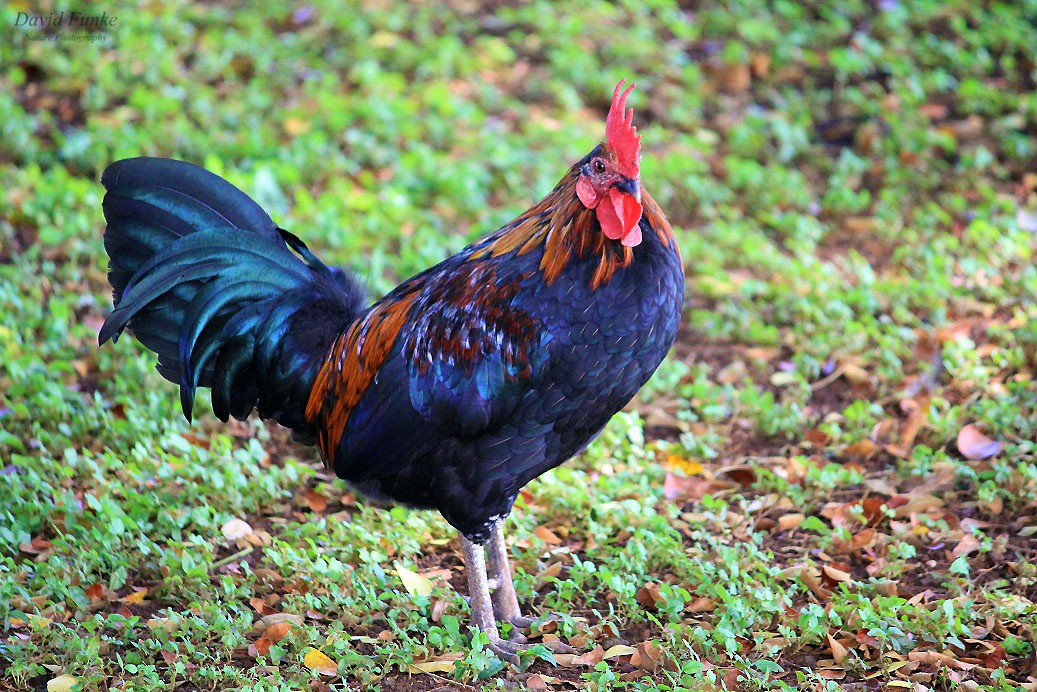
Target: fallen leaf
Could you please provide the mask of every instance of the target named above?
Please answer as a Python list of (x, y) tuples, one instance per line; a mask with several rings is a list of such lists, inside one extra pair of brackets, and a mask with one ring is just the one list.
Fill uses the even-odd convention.
[(853, 384), (868, 384), (872, 383), (872, 378), (871, 374), (861, 367), (855, 364), (849, 363), (845, 363), (841, 365), (841, 373), (847, 380)]
[(709, 612), (716, 609), (717, 605), (715, 601), (706, 597), (696, 597), (685, 607), (685, 611), (694, 613), (701, 612)]
[(140, 589), (122, 598), (118, 599), (121, 602), (132, 605), (138, 605), (143, 603), (148, 592), (148, 589)]
[(750, 66), (742, 64), (732, 64), (724, 62), (716, 62), (707, 64), (707, 71), (714, 85), (722, 91), (733, 94), (744, 92), (750, 88), (752, 76)]
[(952, 556), (955, 558), (970, 554), (980, 549), (981, 547), (980, 541), (970, 534), (966, 534), (952, 551)]
[(945, 505), (942, 499), (930, 494), (911, 494), (909, 495), (899, 495), (889, 498), (887, 505), (894, 510), (894, 513), (897, 518), (906, 518), (913, 514), (923, 514), (931, 510), (937, 509)]
[(657, 669), (661, 652), (661, 648), (659, 644), (653, 641), (645, 641), (637, 644), (635, 653), (631, 657), (630, 664), (641, 669), (649, 672), (653, 672)]
[(881, 449), (878, 445), (868, 439), (862, 439), (851, 444), (846, 448), (845, 453), (849, 456), (864, 460), (868, 460), (875, 456)]
[(780, 531), (788, 531), (800, 525), (806, 518), (804, 514), (800, 513), (792, 513), (781, 516), (777, 521), (777, 526)]
[(966, 424), (959, 432), (957, 438), (957, 446), (962, 455), (971, 460), (981, 460), (997, 455), (1001, 449), (1001, 444), (985, 435), (973, 424)]
[(687, 459), (680, 455), (672, 454), (666, 458), (666, 463), (669, 467), (683, 471), (685, 475), (690, 476), (697, 475), (703, 473), (704, 468), (700, 462), (692, 459)]
[(275, 643), (279, 642), (286, 637), (293, 625), (288, 621), (276, 623), (267, 628), (263, 636)]
[(525, 685), (527, 689), (536, 692), (542, 692), (549, 689), (545, 680), (538, 674), (534, 674), (525, 680)]
[(338, 673), (337, 665), (332, 659), (317, 649), (308, 648), (304, 656), (303, 661), (305, 666), (322, 674), (330, 675), (334, 675)]
[(756, 52), (752, 54), (750, 62), (750, 70), (753, 76), (760, 79), (764, 79), (768, 76), (770, 67), (771, 57), (769, 53), (761, 52)]
[(827, 434), (822, 431), (815, 428), (807, 431), (804, 435), (804, 441), (815, 447), (822, 448), (826, 446), (830, 443), (832, 438)]
[(847, 648), (837, 641), (830, 634), (826, 637), (831, 650), (833, 658), (836, 664), (842, 667), (848, 654)]
[(263, 617), (253, 624), (252, 633), (258, 635), (263, 634), (270, 627), (276, 624), (285, 622), (301, 626), (305, 621), (304, 616), (296, 614), (284, 613), (274, 613)]
[(550, 545), (560, 545), (562, 541), (553, 531), (543, 526), (538, 526), (534, 531), (534, 535), (541, 540)]
[(96, 583), (85, 590), (85, 594), (93, 601), (98, 601), (104, 596), (104, 589), (103, 585), (99, 583)]
[(636, 602), (643, 607), (649, 609), (654, 609), (658, 603), (663, 599), (659, 591), (659, 586), (657, 582), (648, 582), (639, 588), (635, 595)]
[(251, 657), (255, 658), (268, 655), (269, 650), (274, 642), (265, 636), (260, 638), (255, 642), (249, 646), (248, 652)]
[(600, 662), (604, 659), (605, 650), (598, 644), (592, 651), (577, 655), (573, 662), (573, 665), (586, 665), (593, 666)]
[(221, 530), (226, 539), (230, 541), (236, 541), (252, 533), (253, 529), (248, 523), (238, 518), (234, 518), (224, 524)]
[(415, 572), (402, 566), (399, 562), (395, 562), (395, 569), (408, 593), (413, 596), (426, 596), (430, 595), (433, 589), (433, 585), (431, 581)]
[(29, 542), (19, 544), (20, 551), (30, 554), (40, 554), (53, 549), (53, 544), (49, 541), (39, 538), (34, 538)]
[(66, 674), (62, 674), (52, 679), (47, 682), (47, 692), (70, 692), (78, 682), (78, 678)]
[(277, 611), (261, 599), (256, 597), (254, 597), (249, 599), (249, 603), (260, 616), (275, 614)]
[(1002, 644), (998, 643), (995, 643), (992, 650), (984, 658), (984, 666), (989, 669), (993, 670), (1004, 666), (1007, 656), (1007, 654)]
[(720, 489), (737, 487), (732, 483), (723, 483), (699, 477), (690, 478), (685, 476), (667, 472), (664, 481), (664, 497), (669, 500), (682, 499), (695, 500)]
[(309, 121), (296, 117), (287, 117), (283, 123), (283, 127), (287, 135), (294, 137), (304, 134), (309, 131), (311, 125)]
[(621, 656), (631, 655), (636, 653), (636, 648), (628, 645), (614, 645), (604, 652), (602, 659), (607, 660)]
[(310, 489), (302, 496), (307, 506), (313, 511), (318, 513), (323, 512), (328, 508), (328, 501), (326, 497), (318, 492), (314, 489)]
[(902, 458), (908, 458), (914, 445), (915, 440), (923, 424), (927, 421), (930, 409), (930, 402), (927, 397), (913, 409), (901, 429), (898, 443), (886, 445), (885, 449), (892, 455)]
[(407, 672), (412, 674), (447, 673), (453, 672), (455, 666), (455, 662), (462, 658), (461, 652), (452, 652), (428, 660), (412, 663), (407, 666)]
[(758, 480), (758, 474), (755, 468), (745, 465), (738, 465), (722, 468), (716, 472), (717, 479), (727, 479), (741, 486), (750, 486)]
[(824, 565), (822, 568), (823, 574), (833, 581), (839, 583), (852, 583), (852, 577), (848, 572), (841, 570), (829, 565)]

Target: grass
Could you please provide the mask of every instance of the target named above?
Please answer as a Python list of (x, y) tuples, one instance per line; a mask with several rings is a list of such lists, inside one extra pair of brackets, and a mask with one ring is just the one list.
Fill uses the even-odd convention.
[[(906, 1), (706, 5), (689, 9), (666, 2), (499, 5), (372, 2), (245, 10), (187, 2), (105, 6), (119, 21), (95, 42), (32, 41), (26, 29), (9, 29), (0, 48), (0, 312), (0, 569), (0, 685), (15, 689), (328, 689), (334, 686), (395, 689), (524, 685), (530, 689), (1036, 689), (1037, 597), (1037, 67), (1037, 4)], [(622, 75), (639, 82), (633, 101), (644, 142), (642, 178), (676, 227), (688, 275), (688, 306), (679, 343), (650, 385), (581, 457), (527, 486), (508, 525), (519, 595), (535, 613), (560, 613), (539, 634), (566, 638), (584, 653), (577, 659), (533, 653), (518, 671), (500, 662), (469, 632), (456, 540), (444, 520), (430, 513), (373, 508), (319, 469), (315, 454), (259, 420), (223, 426), (199, 402), (193, 427), (179, 414), (175, 388), (153, 372), (154, 358), (129, 339), (98, 350), (96, 332), (110, 306), (97, 179), (110, 161), (142, 154), (196, 160), (243, 188), (326, 259), (355, 267), (380, 292), (495, 228), (539, 198), (600, 136), (611, 88)], [(44, 14), (71, 8), (44, 3), (0, 9), (0, 21), (13, 28), (19, 11)]]

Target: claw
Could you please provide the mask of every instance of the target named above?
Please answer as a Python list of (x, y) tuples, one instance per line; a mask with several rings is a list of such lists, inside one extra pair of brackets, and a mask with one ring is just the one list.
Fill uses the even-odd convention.
[[(521, 615), (513, 584), (501, 527), (499, 523), (494, 527), (489, 545), (485, 548), (461, 536), (469, 588), (469, 601), (472, 611), (472, 624), (487, 635), (489, 649), (502, 659), (516, 665), (520, 662), (518, 652), (542, 645), (555, 653), (578, 653), (575, 649), (561, 641), (529, 642), (521, 631), (529, 628), (536, 620)], [(497, 625), (498, 620), (511, 624), (512, 628), (508, 639), (501, 638)], [(491, 565), (492, 575), (487, 574), (487, 556)], [(491, 594), (491, 580), (494, 587)]]

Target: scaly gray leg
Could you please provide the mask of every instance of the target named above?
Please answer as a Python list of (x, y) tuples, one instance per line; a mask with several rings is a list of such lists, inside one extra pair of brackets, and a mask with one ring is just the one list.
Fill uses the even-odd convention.
[(495, 587), (491, 596), (494, 614), (497, 620), (511, 624), (515, 630), (511, 638), (515, 641), (525, 640), (516, 630), (528, 628), (535, 620), (522, 615), (513, 582), (513, 577), (503, 530), (503, 518), (494, 523), (486, 548), (490, 579), (495, 581)]
[[(495, 620), (493, 599), (491, 599), (490, 586), (486, 569), (486, 554), (483, 546), (472, 542), (462, 534), (461, 538), (467, 577), (473, 624), (485, 633), (489, 641), (489, 648), (501, 658), (515, 664), (519, 663), (518, 652), (535, 645), (501, 639)], [(575, 653), (574, 649), (559, 641), (542, 643), (556, 653)], [(519, 612), (509, 569), (506, 581), (511, 590), (511, 599), (514, 600), (515, 611)], [(499, 589), (502, 582), (498, 581), (496, 585)], [(504, 537), (501, 533), (501, 545)]]

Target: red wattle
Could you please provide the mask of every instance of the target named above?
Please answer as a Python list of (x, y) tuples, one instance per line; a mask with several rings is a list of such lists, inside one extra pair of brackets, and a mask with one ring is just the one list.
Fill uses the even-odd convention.
[(604, 233), (609, 238), (613, 240), (620, 240), (624, 246), (633, 247), (639, 244), (642, 240), (641, 232), (638, 224), (642, 215), (642, 208), (640, 202), (632, 196), (614, 188), (609, 191), (610, 204), (599, 204), (596, 209), (598, 219)]

